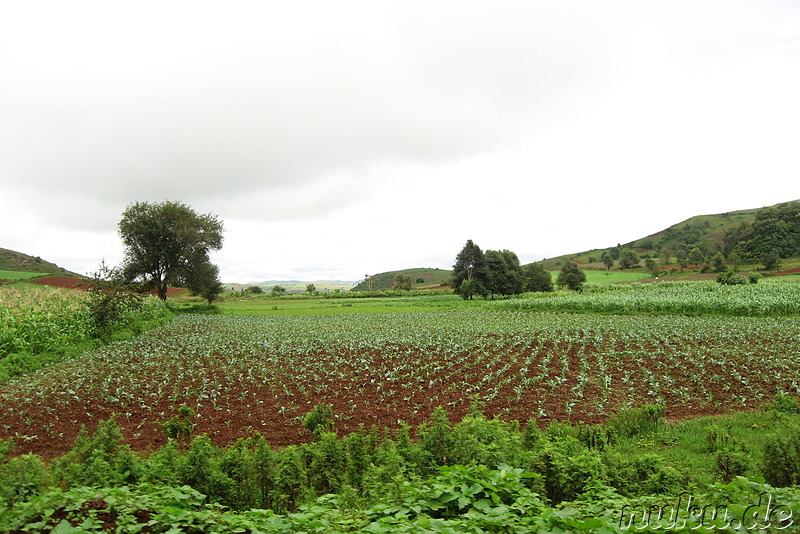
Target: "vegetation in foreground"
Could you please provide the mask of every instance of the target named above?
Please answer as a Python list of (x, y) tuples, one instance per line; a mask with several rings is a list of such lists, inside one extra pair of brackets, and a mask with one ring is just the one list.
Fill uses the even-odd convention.
[[(46, 463), (33, 454), (0, 459), (0, 528), (7, 532), (178, 532), (617, 532), (629, 530), (661, 531), (685, 521), (685, 528), (671, 531), (711, 531), (741, 531), (736, 522), (775, 528), (795, 524), (800, 510), (799, 468), (800, 432), (797, 398), (782, 396), (761, 413), (674, 424), (663, 421), (663, 406), (651, 405), (623, 411), (604, 425), (552, 423), (542, 431), (534, 419), (524, 424), (483, 417), (478, 405), (456, 425), (441, 408), (411, 436), (407, 426), (394, 436), (374, 427), (337, 438), (329, 406), (320, 405), (306, 415), (302, 423), (315, 439), (305, 444), (276, 450), (258, 433), (225, 449), (214, 446), (206, 435), (191, 436), (191, 426), (172, 420), (163, 426), (173, 437), (167, 446), (149, 455), (136, 455), (124, 443), (114, 420), (103, 421), (92, 436), (82, 433), (70, 453)], [(679, 519), (669, 515), (690, 497), (698, 507), (707, 506), (730, 515), (708, 515), (701, 521), (684, 509)], [(774, 511), (769, 517), (763, 516), (766, 494)]]
[(11, 287), (0, 287), (0, 383), (32, 372), (45, 366), (79, 355), (84, 351), (98, 347), (102, 342), (129, 338), (170, 319), (172, 315), (162, 303), (153, 298), (129, 299), (126, 291), (119, 293), (107, 292), (108, 286), (96, 286), (98, 290), (87, 292), (38, 286), (21, 288)]

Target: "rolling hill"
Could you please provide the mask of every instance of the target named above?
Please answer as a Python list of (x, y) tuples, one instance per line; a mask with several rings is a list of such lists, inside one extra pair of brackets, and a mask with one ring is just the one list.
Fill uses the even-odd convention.
[(0, 270), (39, 273), (46, 273), (63, 275), (80, 276), (65, 269), (53, 263), (46, 261), (39, 257), (32, 256), (22, 253), (4, 248), (0, 248)]
[(447, 285), (452, 275), (452, 271), (435, 268), (410, 268), (401, 270), (386, 272), (370, 276), (372, 280), (371, 289), (367, 280), (362, 281), (351, 290), (354, 291), (383, 290), (391, 288), (394, 282), (395, 275), (400, 274), (405, 274), (411, 277), (415, 289), (423, 289), (439, 287)]
[[(603, 269), (600, 259), (602, 253), (615, 246), (619, 248), (628, 247), (632, 248), (642, 257), (657, 257), (659, 251), (663, 249), (673, 250), (680, 245), (698, 246), (710, 255), (724, 248), (725, 234), (743, 224), (751, 225), (755, 220), (757, 212), (763, 207), (716, 214), (694, 216), (656, 233), (625, 243), (611, 244), (607, 247), (569, 254), (547, 259), (542, 262), (546, 269), (557, 270), (567, 260)], [(778, 204), (769, 208), (786, 205), (796, 201)]]

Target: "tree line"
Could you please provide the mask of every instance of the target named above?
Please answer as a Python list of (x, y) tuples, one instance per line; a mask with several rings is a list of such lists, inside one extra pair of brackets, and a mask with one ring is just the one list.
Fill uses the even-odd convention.
[[(469, 239), (456, 257), (451, 282), (454, 292), (466, 299), (472, 299), (475, 295), (487, 298), (497, 295), (503, 296), (520, 294), (524, 292), (552, 292), (554, 288), (551, 274), (539, 262), (522, 266), (516, 253), (507, 249), (482, 251), (480, 247)], [(586, 280), (585, 275), (574, 262), (567, 262), (562, 268), (556, 281), (556, 285), (579, 291)]]

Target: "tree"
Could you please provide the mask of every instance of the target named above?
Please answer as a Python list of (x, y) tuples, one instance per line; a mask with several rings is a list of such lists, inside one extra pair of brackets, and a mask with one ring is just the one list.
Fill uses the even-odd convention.
[(713, 265), (716, 272), (723, 272), (724, 269), (725, 259), (722, 253), (718, 251), (711, 259)]
[(365, 274), (365, 281), (367, 284), (367, 289), (368, 291), (372, 291), (374, 287), (375, 282), (375, 278), (367, 274)]
[(245, 291), (252, 294), (263, 294), (263, 289), (259, 286), (251, 286), (245, 289)]
[(621, 252), (619, 257), (620, 265), (623, 269), (630, 268), (639, 264), (640, 260), (639, 255), (632, 249), (626, 246)]
[(399, 290), (411, 290), (412, 286), (412, 280), (410, 276), (402, 273), (395, 274), (393, 288)]
[(671, 249), (666, 248), (662, 248), (659, 257), (659, 263), (662, 270), (666, 271), (666, 268), (670, 261), (672, 253)]
[(738, 270), (738, 268), (742, 261), (740, 256), (736, 251), (731, 251), (728, 255), (727, 259), (729, 263), (730, 263), (734, 270)]
[(522, 292), (522, 272), (519, 260), (517, 256), (514, 252), (507, 250), (498, 251), (494, 250), (487, 250), (484, 255), (487, 271), (487, 279), (486, 288), (489, 294), (510, 295), (518, 294)]
[(706, 258), (704, 254), (699, 247), (695, 246), (689, 251), (688, 259), (690, 263), (696, 266), (704, 262)]
[(274, 285), (271, 291), (271, 296), (275, 297), (279, 297), (283, 295), (286, 291), (286, 288), (283, 287), (279, 285)]
[(613, 266), (614, 264), (614, 260), (609, 253), (604, 251), (601, 256), (601, 260), (602, 262), (605, 266), (607, 270), (607, 274)]
[[(475, 294), (484, 295), (488, 294), (486, 286), (488, 280), (486, 264), (483, 253), (479, 247), (469, 239), (457, 256), (453, 271), (451, 283), (455, 293), (460, 295), (465, 299), (471, 299)], [(468, 284), (463, 288), (461, 287), (465, 280)]]
[(657, 262), (652, 258), (647, 258), (645, 261), (645, 265), (646, 269), (650, 272), (653, 277), (657, 277), (660, 272)]
[(523, 267), (522, 271), (523, 287), (524, 291), (531, 292), (549, 292), (553, 291), (552, 274), (544, 268), (540, 263), (533, 263)]
[(316, 293), (316, 289), (315, 284), (311, 283), (308, 283), (306, 287), (306, 291), (310, 294), (314, 294)]
[(187, 285), (191, 292), (205, 299), (210, 306), (223, 292), (223, 286), (219, 279), (219, 270), (217, 266), (207, 261), (200, 263), (193, 263), (188, 266), (189, 274), (187, 277)]
[(773, 252), (767, 252), (762, 254), (760, 258), (761, 262), (764, 266), (764, 269), (770, 271), (775, 271), (779, 269), (781, 264), (781, 258), (777, 253)]
[(193, 274), (203, 271), (196, 266), (210, 262), (208, 255), (210, 251), (220, 249), (223, 241), (223, 226), (216, 216), (209, 214), (200, 215), (186, 205), (178, 202), (167, 201), (163, 203), (136, 202), (126, 208), (118, 225), (118, 230), (125, 249), (122, 270), (127, 281), (143, 280), (162, 300), (166, 300), (167, 284), (182, 285), (188, 284)]
[(578, 266), (573, 262), (566, 262), (562, 267), (556, 282), (560, 287), (567, 287), (574, 291), (580, 291), (584, 282), (586, 281), (586, 276), (584, 272), (580, 270)]

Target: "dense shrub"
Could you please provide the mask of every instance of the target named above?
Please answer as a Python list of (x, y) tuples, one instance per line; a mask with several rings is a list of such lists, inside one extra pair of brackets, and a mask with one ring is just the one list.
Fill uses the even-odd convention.
[(766, 482), (771, 485), (781, 487), (795, 486), (800, 484), (800, 428), (788, 429), (785, 433), (771, 437), (764, 445), (762, 473)]

